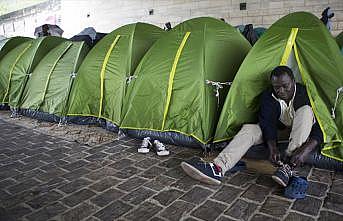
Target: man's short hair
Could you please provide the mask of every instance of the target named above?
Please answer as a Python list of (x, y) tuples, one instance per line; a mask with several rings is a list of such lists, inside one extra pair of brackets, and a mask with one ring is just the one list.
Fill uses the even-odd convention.
[(270, 77), (271, 80), (273, 76), (274, 77), (279, 77), (285, 74), (286, 74), (293, 80), (294, 80), (294, 76), (292, 70), (287, 66), (278, 66), (272, 70)]

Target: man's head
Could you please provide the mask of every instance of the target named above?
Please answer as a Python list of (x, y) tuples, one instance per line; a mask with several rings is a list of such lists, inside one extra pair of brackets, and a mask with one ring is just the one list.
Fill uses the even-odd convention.
[(289, 67), (285, 66), (277, 66), (271, 73), (270, 79), (274, 92), (274, 93), (278, 98), (288, 102), (292, 99), (295, 89), (295, 80), (292, 71)]

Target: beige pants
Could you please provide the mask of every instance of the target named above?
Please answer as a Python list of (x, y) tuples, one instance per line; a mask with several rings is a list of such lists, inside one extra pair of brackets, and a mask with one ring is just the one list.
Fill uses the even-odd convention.
[[(233, 167), (245, 154), (251, 146), (263, 143), (262, 130), (258, 124), (244, 124), (241, 129), (232, 140), (214, 160), (214, 163), (221, 167), (224, 173)], [(307, 140), (310, 134), (313, 125), (315, 121), (314, 115), (312, 110), (310, 106), (306, 105), (298, 109), (295, 114), (289, 138), (289, 144), (286, 153), (290, 156), (294, 150), (302, 146)]]

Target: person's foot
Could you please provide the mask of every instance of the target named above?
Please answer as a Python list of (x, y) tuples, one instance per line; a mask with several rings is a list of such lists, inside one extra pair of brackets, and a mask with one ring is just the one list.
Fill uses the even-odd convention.
[(182, 169), (184, 170), (186, 174), (195, 179), (208, 184), (216, 185), (220, 185), (222, 180), (223, 176), (221, 168), (213, 163), (204, 161), (200, 158), (196, 157), (186, 162), (182, 162), (181, 165)]
[(285, 187), (288, 185), (290, 179), (293, 175), (293, 172), (291, 167), (287, 164), (283, 164), (283, 165), (279, 167), (272, 177), (272, 179), (282, 186)]

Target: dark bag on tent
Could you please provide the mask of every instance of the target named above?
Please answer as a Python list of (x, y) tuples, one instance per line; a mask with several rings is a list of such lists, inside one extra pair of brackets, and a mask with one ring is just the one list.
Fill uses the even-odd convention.
[(254, 30), (252, 24), (248, 24), (244, 27), (244, 31), (242, 33), (247, 40), (249, 41), (252, 46), (253, 46), (258, 39), (257, 35)]

